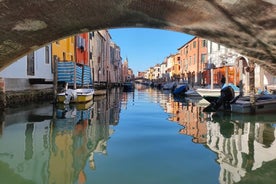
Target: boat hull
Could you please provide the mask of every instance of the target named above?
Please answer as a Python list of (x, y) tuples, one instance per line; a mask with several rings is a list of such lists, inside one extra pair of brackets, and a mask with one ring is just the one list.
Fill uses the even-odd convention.
[[(210, 97), (219, 97), (221, 94), (221, 89), (197, 89), (196, 91), (200, 96), (205, 97), (205, 96)], [(241, 93), (238, 91), (234, 91), (236, 97), (237, 96)]]
[[(271, 99), (269, 100), (261, 100), (256, 102), (254, 108), (256, 114), (261, 113), (269, 113), (276, 112), (276, 99)], [(251, 107), (250, 101), (238, 101), (235, 103), (230, 105), (231, 107), (231, 112), (239, 113), (244, 114), (249, 114), (252, 112)]]
[(131, 82), (127, 82), (123, 84), (123, 91), (126, 92), (133, 92), (135, 87), (134, 88), (134, 84)]
[[(74, 97), (70, 99), (70, 103), (83, 103), (93, 100), (94, 92), (94, 90), (92, 89), (76, 89), (74, 92), (76, 93), (76, 97)], [(63, 103), (65, 102), (67, 97), (66, 92), (62, 93), (57, 94), (57, 102), (59, 103)]]

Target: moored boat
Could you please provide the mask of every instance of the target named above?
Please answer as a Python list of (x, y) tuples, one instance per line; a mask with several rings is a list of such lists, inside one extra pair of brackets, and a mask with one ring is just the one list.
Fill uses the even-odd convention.
[(202, 97), (197, 91), (193, 89), (189, 89), (189, 90), (185, 92), (185, 96), (190, 97)]
[(176, 88), (177, 87), (177, 83), (175, 82), (168, 82), (164, 84), (162, 88), (164, 90), (172, 90)]
[(234, 103), (230, 104), (231, 108), (231, 112), (239, 113), (244, 114), (248, 114), (252, 112), (252, 108), (254, 108), (254, 110), (256, 114), (261, 113), (271, 113), (276, 112), (276, 95), (273, 95), (269, 94), (267, 95), (262, 95), (256, 96), (256, 101), (253, 107), (250, 102), (250, 98), (248, 97), (246, 97), (239, 99)]
[(203, 111), (207, 112), (226, 111), (234, 113), (246, 114), (250, 114), (252, 113), (257, 114), (268, 113), (272, 113), (276, 112), (276, 95), (269, 94), (261, 95), (256, 95), (255, 98), (255, 102), (253, 105), (250, 101), (250, 96), (240, 97), (239, 96), (235, 97), (233, 96), (233, 92), (228, 88), (227, 90), (222, 91), (222, 93), (220, 97), (207, 97), (209, 98), (203, 97), (211, 103), (206, 107), (205, 107)]
[(178, 84), (174, 90), (173, 93), (173, 95), (185, 95), (185, 91), (186, 93), (189, 89), (189, 88), (188, 84)]
[(94, 91), (94, 89), (90, 88), (82, 88), (80, 89), (68, 89), (64, 92), (60, 93), (57, 94), (57, 102), (62, 103), (68, 104), (71, 103), (82, 103), (90, 101), (93, 99)]
[(232, 84), (227, 84), (226, 86), (226, 84), (221, 88), (216, 88), (212, 89), (208, 88), (199, 88), (196, 90), (198, 94), (202, 96), (203, 97), (207, 96), (208, 97), (219, 97), (221, 94), (221, 89), (222, 89), (227, 86), (231, 86), (233, 89), (236, 97), (237, 96), (240, 94), (240, 91), (238, 87)]
[(134, 84), (133, 82), (126, 82), (124, 83), (123, 84), (123, 91), (126, 92), (130, 92), (134, 91), (134, 87), (135, 89)]

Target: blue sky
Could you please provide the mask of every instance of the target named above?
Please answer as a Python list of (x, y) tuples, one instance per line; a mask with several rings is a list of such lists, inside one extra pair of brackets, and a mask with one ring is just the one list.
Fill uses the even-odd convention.
[(110, 29), (109, 32), (111, 36), (113, 41), (121, 48), (121, 55), (123, 62), (127, 56), (130, 68), (134, 70), (133, 71), (136, 76), (138, 71), (145, 71), (150, 67), (163, 62), (165, 58), (171, 54), (177, 53), (177, 49), (182, 46), (193, 38), (195, 36), (182, 33), (164, 30), (155, 29), (137, 28), (123, 28), (118, 29)]

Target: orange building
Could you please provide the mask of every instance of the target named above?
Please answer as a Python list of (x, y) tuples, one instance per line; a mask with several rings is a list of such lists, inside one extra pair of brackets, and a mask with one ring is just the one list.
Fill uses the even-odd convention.
[(194, 104), (190, 103), (185, 106), (178, 102), (171, 102), (172, 106), (172, 113), (173, 115), (169, 120), (176, 122), (184, 127), (184, 128), (180, 130), (180, 133), (183, 134), (188, 135), (193, 137), (193, 142), (198, 143), (202, 143), (200, 144), (206, 143), (207, 139), (207, 126), (206, 122), (200, 120), (200, 114), (202, 111), (201, 107), (196, 107)]
[(181, 59), (180, 61), (180, 55), (179, 53), (175, 53), (177, 54), (173, 55), (173, 63), (172, 72), (172, 76), (174, 76), (178, 78), (179, 76), (180, 78), (180, 67), (181, 61), (180, 63)]
[(198, 84), (198, 85), (203, 83), (203, 73), (205, 66), (207, 62), (207, 52), (208, 54), (207, 45), (207, 40), (198, 37), (194, 37), (194, 38), (184, 45), (178, 49), (180, 56), (180, 68), (181, 78), (188, 80), (189, 84), (194, 85), (194, 84)]
[(76, 63), (77, 63), (89, 66), (89, 59), (88, 57), (89, 49), (88, 45), (89, 33), (82, 33), (75, 36), (76, 44), (75, 52), (76, 54)]

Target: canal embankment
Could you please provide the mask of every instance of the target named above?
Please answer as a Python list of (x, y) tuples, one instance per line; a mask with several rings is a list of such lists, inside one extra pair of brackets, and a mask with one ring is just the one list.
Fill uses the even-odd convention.
[[(8, 85), (5, 85), (5, 82), (1, 81), (0, 82), (1, 86), (0, 87), (0, 109), (15, 107), (21, 106), (27, 104), (34, 102), (41, 102), (45, 101), (54, 102), (54, 96), (53, 87), (44, 88), (24, 89), (23, 90), (17, 89), (11, 90), (8, 88), (10, 90), (6, 90)], [(100, 98), (105, 97), (106, 93), (107, 95), (107, 90), (114, 87), (116, 87), (119, 85), (112, 85), (108, 86), (104, 85), (99, 86), (95, 87), (95, 92), (94, 94), (95, 98)]]

